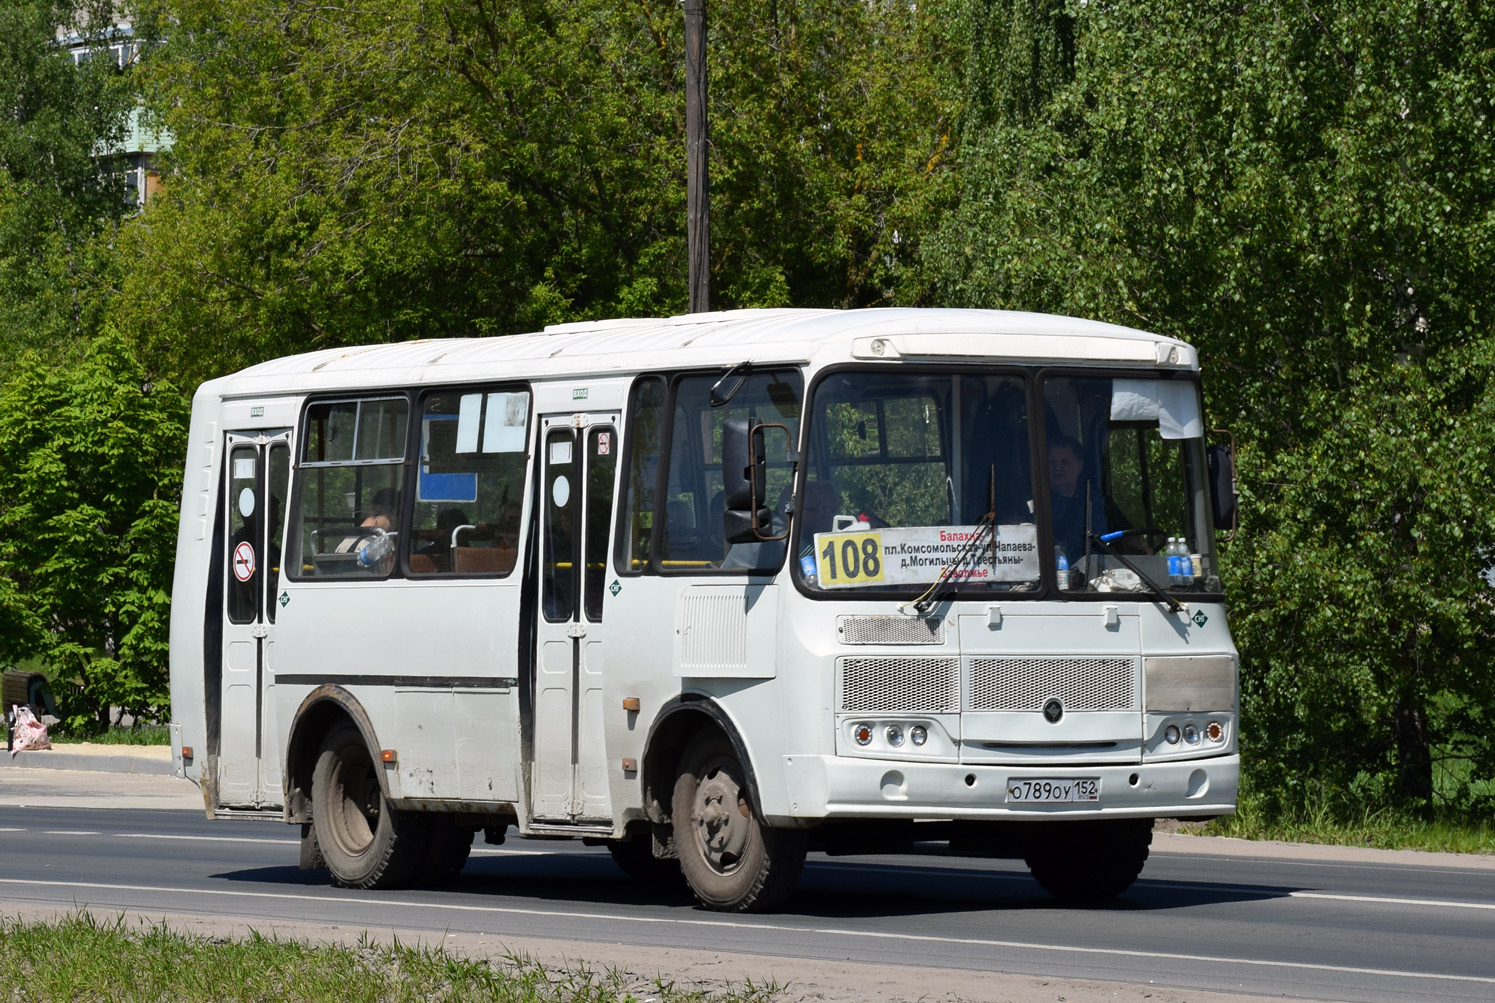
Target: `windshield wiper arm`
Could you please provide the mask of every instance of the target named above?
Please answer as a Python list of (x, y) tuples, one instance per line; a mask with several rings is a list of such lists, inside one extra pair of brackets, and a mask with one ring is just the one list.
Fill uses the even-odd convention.
[(1095, 543), (1103, 553), (1113, 557), (1138, 576), (1141, 581), (1145, 583), (1156, 598), (1167, 607), (1170, 612), (1177, 613), (1184, 610), (1184, 606), (1164, 590), (1161, 586), (1126, 557), (1109, 546), (1109, 541), (1120, 538), (1124, 531), (1117, 531), (1103, 535), (1089, 534), (1089, 539)]
[(927, 591), (911, 604), (922, 615), (927, 614), (929, 610), (945, 593), (939, 589), (968, 562), (979, 555), (982, 542), (994, 525), (994, 513), (988, 512), (981, 518), (970, 537), (952, 559), (943, 566), (939, 575)]

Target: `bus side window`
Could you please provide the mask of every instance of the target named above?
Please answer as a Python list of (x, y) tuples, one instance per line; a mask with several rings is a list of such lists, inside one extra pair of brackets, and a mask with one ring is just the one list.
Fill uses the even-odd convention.
[(302, 470), (293, 536), (298, 555), (284, 569), (295, 577), (383, 578), (393, 573), (400, 532), (409, 404), (402, 396), (349, 401), (317, 402), (307, 406), (302, 433)]
[(614, 565), (619, 574), (638, 574), (647, 570), (654, 533), (656, 480), (663, 434), (665, 382), (660, 376), (645, 376), (635, 382), (630, 397), (627, 421), (625, 465), (622, 502)]
[(781, 566), (785, 549), (782, 542), (726, 544), (723, 523), (725, 494), (722, 473), (722, 439), (724, 423), (728, 418), (746, 418), (760, 423), (784, 425), (790, 430), (787, 442), (782, 430), (773, 430), (767, 439), (770, 444), (764, 492), (774, 510), (775, 533), (782, 529), (783, 510), (792, 493), (792, 469), (787, 460), (787, 445), (796, 439), (803, 382), (798, 371), (766, 370), (751, 372), (723, 405), (711, 407), (711, 388), (720, 381), (720, 374), (685, 376), (677, 381), (674, 394), (674, 424), (671, 428), (665, 530), (657, 545), (660, 570), (684, 573), (711, 573), (719, 571), (771, 573)]
[(523, 496), (530, 399), (527, 389), (491, 390), (462, 389), (429, 393), (421, 398), (420, 456), (407, 553), (407, 571), (411, 576), (450, 575), (507, 575), (513, 571), (518, 553), (521, 501)]

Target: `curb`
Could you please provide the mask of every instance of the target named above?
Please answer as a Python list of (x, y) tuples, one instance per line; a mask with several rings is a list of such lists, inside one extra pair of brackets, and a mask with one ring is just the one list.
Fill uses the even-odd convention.
[(42, 750), (11, 753), (0, 752), (0, 769), (9, 766), (16, 767), (165, 776), (176, 776), (172, 760), (129, 755), (87, 754), (60, 752), (56, 750)]

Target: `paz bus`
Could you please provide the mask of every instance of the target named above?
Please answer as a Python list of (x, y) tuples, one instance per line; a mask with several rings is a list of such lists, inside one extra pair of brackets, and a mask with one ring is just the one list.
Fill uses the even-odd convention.
[(332, 349), (266, 362), (201, 385), (193, 401), (176, 563), (171, 630), (172, 751), (179, 774), (199, 785), (210, 818), (271, 817), (300, 827), (301, 864), (355, 889), (447, 881), (465, 865), (475, 837), (577, 838), (605, 846), (632, 876), (684, 882), (709, 909), (773, 909), (792, 891), (807, 853), (891, 853), (943, 843), (952, 854), (1022, 858), (1041, 887), (1061, 898), (1107, 898), (1128, 889), (1144, 866), (1157, 817), (1208, 818), (1234, 811), (1238, 778), (1238, 660), (1226, 622), (1214, 535), (1235, 516), (1230, 450), (1206, 442), (1197, 351), (1180, 340), (1098, 322), (1037, 314), (970, 310), (745, 310), (557, 325), (535, 334)]

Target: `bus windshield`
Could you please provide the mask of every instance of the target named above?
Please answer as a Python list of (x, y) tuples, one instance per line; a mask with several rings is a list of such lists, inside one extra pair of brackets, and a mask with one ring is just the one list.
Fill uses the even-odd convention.
[(804, 491), (796, 534), (797, 574), (810, 589), (922, 593), (938, 580), (950, 594), (1038, 593), (1046, 581), (1069, 593), (1147, 592), (1151, 584), (1175, 591), (1219, 592), (1212, 551), (1198, 387), (1193, 381), (1103, 376), (1050, 376), (1041, 383), (1042, 420), (1030, 421), (1028, 383), (1022, 372), (938, 373), (885, 369), (867, 372), (838, 372), (819, 382), (810, 408)]

